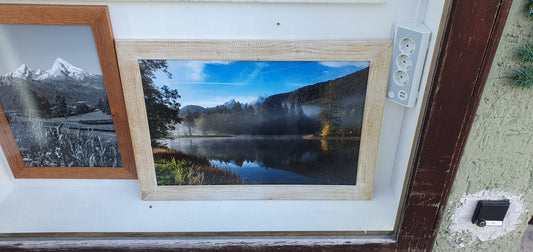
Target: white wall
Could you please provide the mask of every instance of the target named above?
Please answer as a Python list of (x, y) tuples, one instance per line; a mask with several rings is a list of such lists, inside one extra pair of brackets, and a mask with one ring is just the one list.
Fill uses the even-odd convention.
[[(403, 22), (411, 20), (412, 12), (408, 8), (417, 5), (415, 0), (403, 0), (401, 1), (391, 1), (386, 5), (349, 5), (297, 4), (235, 4), (213, 3), (183, 4), (155, 4), (151, 3), (117, 4), (110, 5), (110, 10), (116, 39), (269, 39), (364, 40), (387, 40), (391, 38), (392, 26), (395, 21)], [(401, 15), (402, 12), (410, 15)]]
[(10, 194), (14, 187), (14, 178), (12, 174), (2, 149), (0, 145), (0, 203), (6, 197)]
[[(147, 232), (242, 231), (377, 231), (389, 231), (393, 229), (403, 184), (421, 107), (419, 101), (415, 109), (405, 109), (387, 101), (380, 145), (373, 198), (369, 201), (171, 201), (149, 202), (141, 201), (137, 181), (89, 180), (11, 180), (10, 174), (0, 173), (0, 194), (0, 233), (27, 232)], [(418, 0), (389, 1), (384, 4), (276, 4), (220, 3), (148, 2), (87, 2), (79, 1), (75, 4), (109, 4), (115, 39), (238, 39), (339, 40), (392, 40), (394, 23), (415, 21)], [(425, 23), (436, 34), (445, 0), (429, 1)], [(428, 58), (431, 59), (436, 37), (432, 36)], [(48, 3), (70, 3), (73, 1), (46, 1)], [(429, 66), (425, 68), (423, 80), (427, 79)], [(13, 188), (10, 194), (2, 200), (2, 196), (8, 192)], [(6, 161), (0, 155), (0, 166)], [(45, 1), (28, 1), (32, 3)]]

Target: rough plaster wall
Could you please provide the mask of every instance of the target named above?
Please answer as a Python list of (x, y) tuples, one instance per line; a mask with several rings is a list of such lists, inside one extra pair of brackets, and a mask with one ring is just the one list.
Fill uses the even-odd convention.
[[(525, 65), (517, 60), (520, 50), (525, 42), (533, 42), (533, 21), (525, 17), (528, 0), (514, 0), (498, 50), (467, 143), (437, 238), (434, 251), (518, 251), (521, 239), (527, 227), (527, 223), (533, 212), (533, 89), (517, 89), (509, 86), (517, 70)], [(474, 210), (463, 211), (465, 205), (471, 204), (473, 200), (479, 200), (479, 195), (485, 195), (487, 200), (496, 197), (513, 198), (519, 202), (514, 205), (522, 204), (524, 208), (516, 207), (508, 212), (507, 217), (514, 214), (517, 223), (512, 229), (492, 228), (490, 239), (483, 239), (487, 229), (476, 228), (469, 222)], [(513, 218), (505, 218), (508, 223)]]

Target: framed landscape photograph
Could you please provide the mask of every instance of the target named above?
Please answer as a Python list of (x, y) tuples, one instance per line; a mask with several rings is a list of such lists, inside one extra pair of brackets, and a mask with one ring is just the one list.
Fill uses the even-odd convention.
[(386, 41), (117, 41), (116, 45), (124, 91), (127, 98), (127, 107), (133, 134), (134, 148), (143, 200), (269, 199), (331, 199), (362, 200), (371, 198), (384, 103), (391, 49), (391, 43)]
[(16, 178), (80, 178), (103, 179), (133, 179), (137, 177), (128, 123), (115, 53), (113, 37), (107, 7), (99, 6), (10, 5), (0, 5), (0, 79), (0, 143), (15, 177)]

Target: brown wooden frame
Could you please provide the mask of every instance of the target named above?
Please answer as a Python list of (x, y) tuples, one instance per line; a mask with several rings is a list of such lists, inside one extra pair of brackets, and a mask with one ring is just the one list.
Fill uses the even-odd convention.
[[(444, 19), (438, 52), (430, 81), (431, 86), (426, 97), (426, 111), (420, 121), (420, 132), (413, 158), (413, 166), (406, 189), (406, 198), (401, 209), (399, 225), (396, 232), (396, 243), (374, 243), (355, 245), (343, 245), (321, 246), (319, 239), (314, 246), (295, 245), (291, 246), (255, 246), (243, 245), (239, 242), (226, 246), (198, 248), (180, 248), (178, 242), (175, 249), (163, 248), (159, 251), (255, 251), (264, 250), (289, 251), (431, 251), (438, 231), (458, 166), (492, 63), (513, 0), (449, 0), (447, 14)], [(123, 251), (111, 245), (97, 248), (108, 251)], [(131, 247), (127, 250), (146, 250), (146, 247)], [(12, 250), (16, 247), (5, 247)]]
[(130, 133), (121, 85), (114, 45), (114, 39), (110, 22), (109, 12), (106, 6), (80, 6), (28, 5), (4, 4), (0, 7), (0, 24), (43, 24), (66, 25), (90, 25), (93, 31), (109, 102), (121, 155), (123, 167), (27, 167), (24, 163), (8, 123), (6, 116), (0, 106), (0, 143), (2, 147), (15, 178), (60, 178), (83, 179), (133, 179), (137, 178)]

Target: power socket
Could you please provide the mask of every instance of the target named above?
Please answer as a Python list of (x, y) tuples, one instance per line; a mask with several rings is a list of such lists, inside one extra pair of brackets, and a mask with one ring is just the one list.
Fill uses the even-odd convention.
[(387, 94), (387, 98), (392, 101), (406, 107), (414, 107), (416, 102), (421, 77), (427, 52), (431, 32), (427, 27), (422, 24), (416, 23), (408, 23), (404, 24), (396, 24), (394, 44), (392, 56), (389, 81)]

